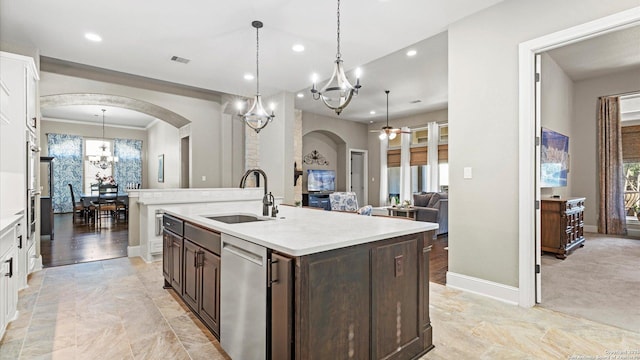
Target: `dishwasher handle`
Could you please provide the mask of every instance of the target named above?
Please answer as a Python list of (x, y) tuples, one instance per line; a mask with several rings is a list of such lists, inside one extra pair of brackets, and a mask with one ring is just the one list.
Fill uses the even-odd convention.
[(259, 266), (263, 266), (263, 256), (259, 255), (252, 252), (229, 243), (223, 243), (223, 250), (235, 255), (243, 259), (251, 262)]

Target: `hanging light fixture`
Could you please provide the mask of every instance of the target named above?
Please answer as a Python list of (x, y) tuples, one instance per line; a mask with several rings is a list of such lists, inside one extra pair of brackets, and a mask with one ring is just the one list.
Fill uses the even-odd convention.
[(396, 139), (395, 138), (399, 129), (395, 129), (389, 126), (389, 94), (390, 90), (385, 90), (386, 96), (386, 126), (383, 126), (379, 136), (380, 140), (383, 140), (387, 138), (390, 140)]
[[(253, 21), (252, 25), (256, 30), (256, 94), (252, 105), (248, 111), (241, 115), (244, 121), (247, 125), (258, 133), (272, 121), (275, 116), (273, 106), (271, 106), (271, 114), (268, 114), (262, 103), (259, 87), (259, 29), (263, 27), (263, 23), (260, 21)], [(238, 109), (240, 112), (244, 108), (243, 103), (238, 103)]]
[(345, 74), (341, 57), (340, 48), (340, 0), (338, 0), (337, 17), (337, 52), (333, 74), (328, 82), (321, 90), (317, 90), (316, 86), (317, 76), (314, 74), (313, 83), (311, 90), (314, 100), (322, 99), (325, 105), (336, 112), (338, 116), (342, 111), (350, 102), (354, 95), (358, 95), (358, 91), (361, 87), (359, 79), (360, 75), (360, 70), (356, 68), (356, 84), (352, 86)]
[(87, 160), (93, 165), (100, 168), (100, 169), (104, 170), (113, 165), (119, 161), (118, 157), (112, 156), (110, 152), (111, 151), (107, 151), (107, 145), (105, 139), (105, 133), (104, 129), (105, 125), (105, 115), (106, 109), (102, 109), (102, 138), (103, 142), (100, 147), (101, 151), (101, 155), (91, 155), (87, 156)]

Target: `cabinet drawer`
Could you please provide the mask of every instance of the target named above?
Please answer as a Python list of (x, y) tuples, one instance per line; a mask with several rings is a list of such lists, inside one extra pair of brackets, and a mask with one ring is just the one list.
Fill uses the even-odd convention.
[(196, 226), (189, 223), (185, 223), (184, 228), (184, 237), (215, 254), (220, 255), (221, 243), (221, 237), (219, 233), (214, 232)]
[(163, 220), (163, 224), (164, 228), (180, 236), (184, 235), (183, 234), (183, 226), (184, 222), (181, 220), (176, 218), (169, 215), (164, 215)]

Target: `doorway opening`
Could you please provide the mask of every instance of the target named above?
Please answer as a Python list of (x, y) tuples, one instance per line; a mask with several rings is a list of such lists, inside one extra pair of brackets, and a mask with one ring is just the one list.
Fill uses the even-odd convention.
[[(565, 260), (552, 260), (556, 267), (552, 267), (545, 259), (541, 262), (541, 249), (540, 245), (541, 227), (540, 201), (553, 195), (564, 197), (579, 195), (587, 197), (587, 209), (591, 212), (585, 215), (584, 226), (586, 232), (593, 232), (593, 249), (602, 240), (612, 244), (619, 239), (601, 239), (601, 235), (595, 234), (598, 203), (596, 192), (597, 183), (595, 131), (596, 107), (595, 103), (582, 106), (570, 105), (571, 119), (588, 119), (575, 130), (568, 129), (569, 137), (575, 141), (570, 143), (570, 152), (577, 152), (571, 158), (570, 175), (582, 180), (565, 188), (546, 190), (541, 193), (539, 167), (540, 141), (541, 127), (558, 127), (562, 130), (562, 123), (545, 120), (545, 109), (540, 106), (540, 98), (545, 99), (544, 94), (536, 91), (537, 84), (536, 79), (538, 75), (544, 84), (545, 68), (536, 70), (536, 57), (557, 49), (589, 39), (593, 39), (637, 26), (640, 22), (640, 13), (633, 9), (520, 44), (520, 173), (519, 228), (520, 232), (519, 299), (520, 306), (532, 306), (540, 302), (550, 302), (567, 291), (556, 292), (543, 289), (542, 284), (551, 283), (554, 279), (571, 278), (570, 271), (566, 267), (588, 253), (583, 249), (578, 249)], [(574, 294), (572, 300), (567, 302), (566, 307), (579, 308), (581, 303), (578, 299), (587, 299), (602, 289), (585, 289), (581, 296)], [(590, 282), (605, 274), (594, 271), (585, 271), (584, 267), (595, 265), (600, 261), (591, 261), (590, 264), (581, 264), (583, 271), (579, 279), (586, 279)], [(588, 147), (585, 141), (577, 140), (585, 137), (584, 131), (586, 123), (593, 130), (585, 136), (591, 139), (591, 143)], [(575, 90), (569, 89), (568, 92), (576, 94), (576, 98), (584, 95), (584, 88)], [(576, 88), (589, 85), (586, 78), (572, 81), (583, 81)], [(579, 158), (590, 155), (591, 161), (588, 165)], [(588, 112), (588, 117), (578, 113), (583, 109)], [(593, 101), (599, 96), (607, 95), (607, 90), (595, 96)], [(604, 258), (604, 250), (602, 250), (597, 258)], [(589, 237), (585, 246), (589, 248)], [(586, 319), (591, 317), (579, 314)], [(610, 91), (617, 94), (621, 91)], [(570, 287), (576, 286), (574, 281)], [(600, 319), (592, 319), (603, 323)], [(563, 61), (556, 59), (559, 64)]]
[(356, 197), (358, 200), (358, 205), (363, 206), (368, 204), (368, 189), (367, 182), (368, 172), (367, 159), (368, 155), (366, 150), (350, 149), (349, 187), (350, 191), (356, 193)]

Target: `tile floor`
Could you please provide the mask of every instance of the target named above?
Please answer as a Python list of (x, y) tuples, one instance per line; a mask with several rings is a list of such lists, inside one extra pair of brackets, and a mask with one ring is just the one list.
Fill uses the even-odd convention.
[[(138, 258), (122, 258), (46, 269), (30, 276), (28, 288), (19, 292), (19, 318), (10, 324), (0, 344), (0, 359), (228, 359), (214, 338), (174, 295), (171, 291), (162, 289), (161, 263), (146, 264)], [(431, 283), (431, 311), (435, 348), (421, 359), (557, 359), (605, 357), (616, 352), (626, 355), (616, 359), (640, 359), (640, 334), (541, 308), (527, 309), (509, 305), (475, 295), (457, 291)]]

